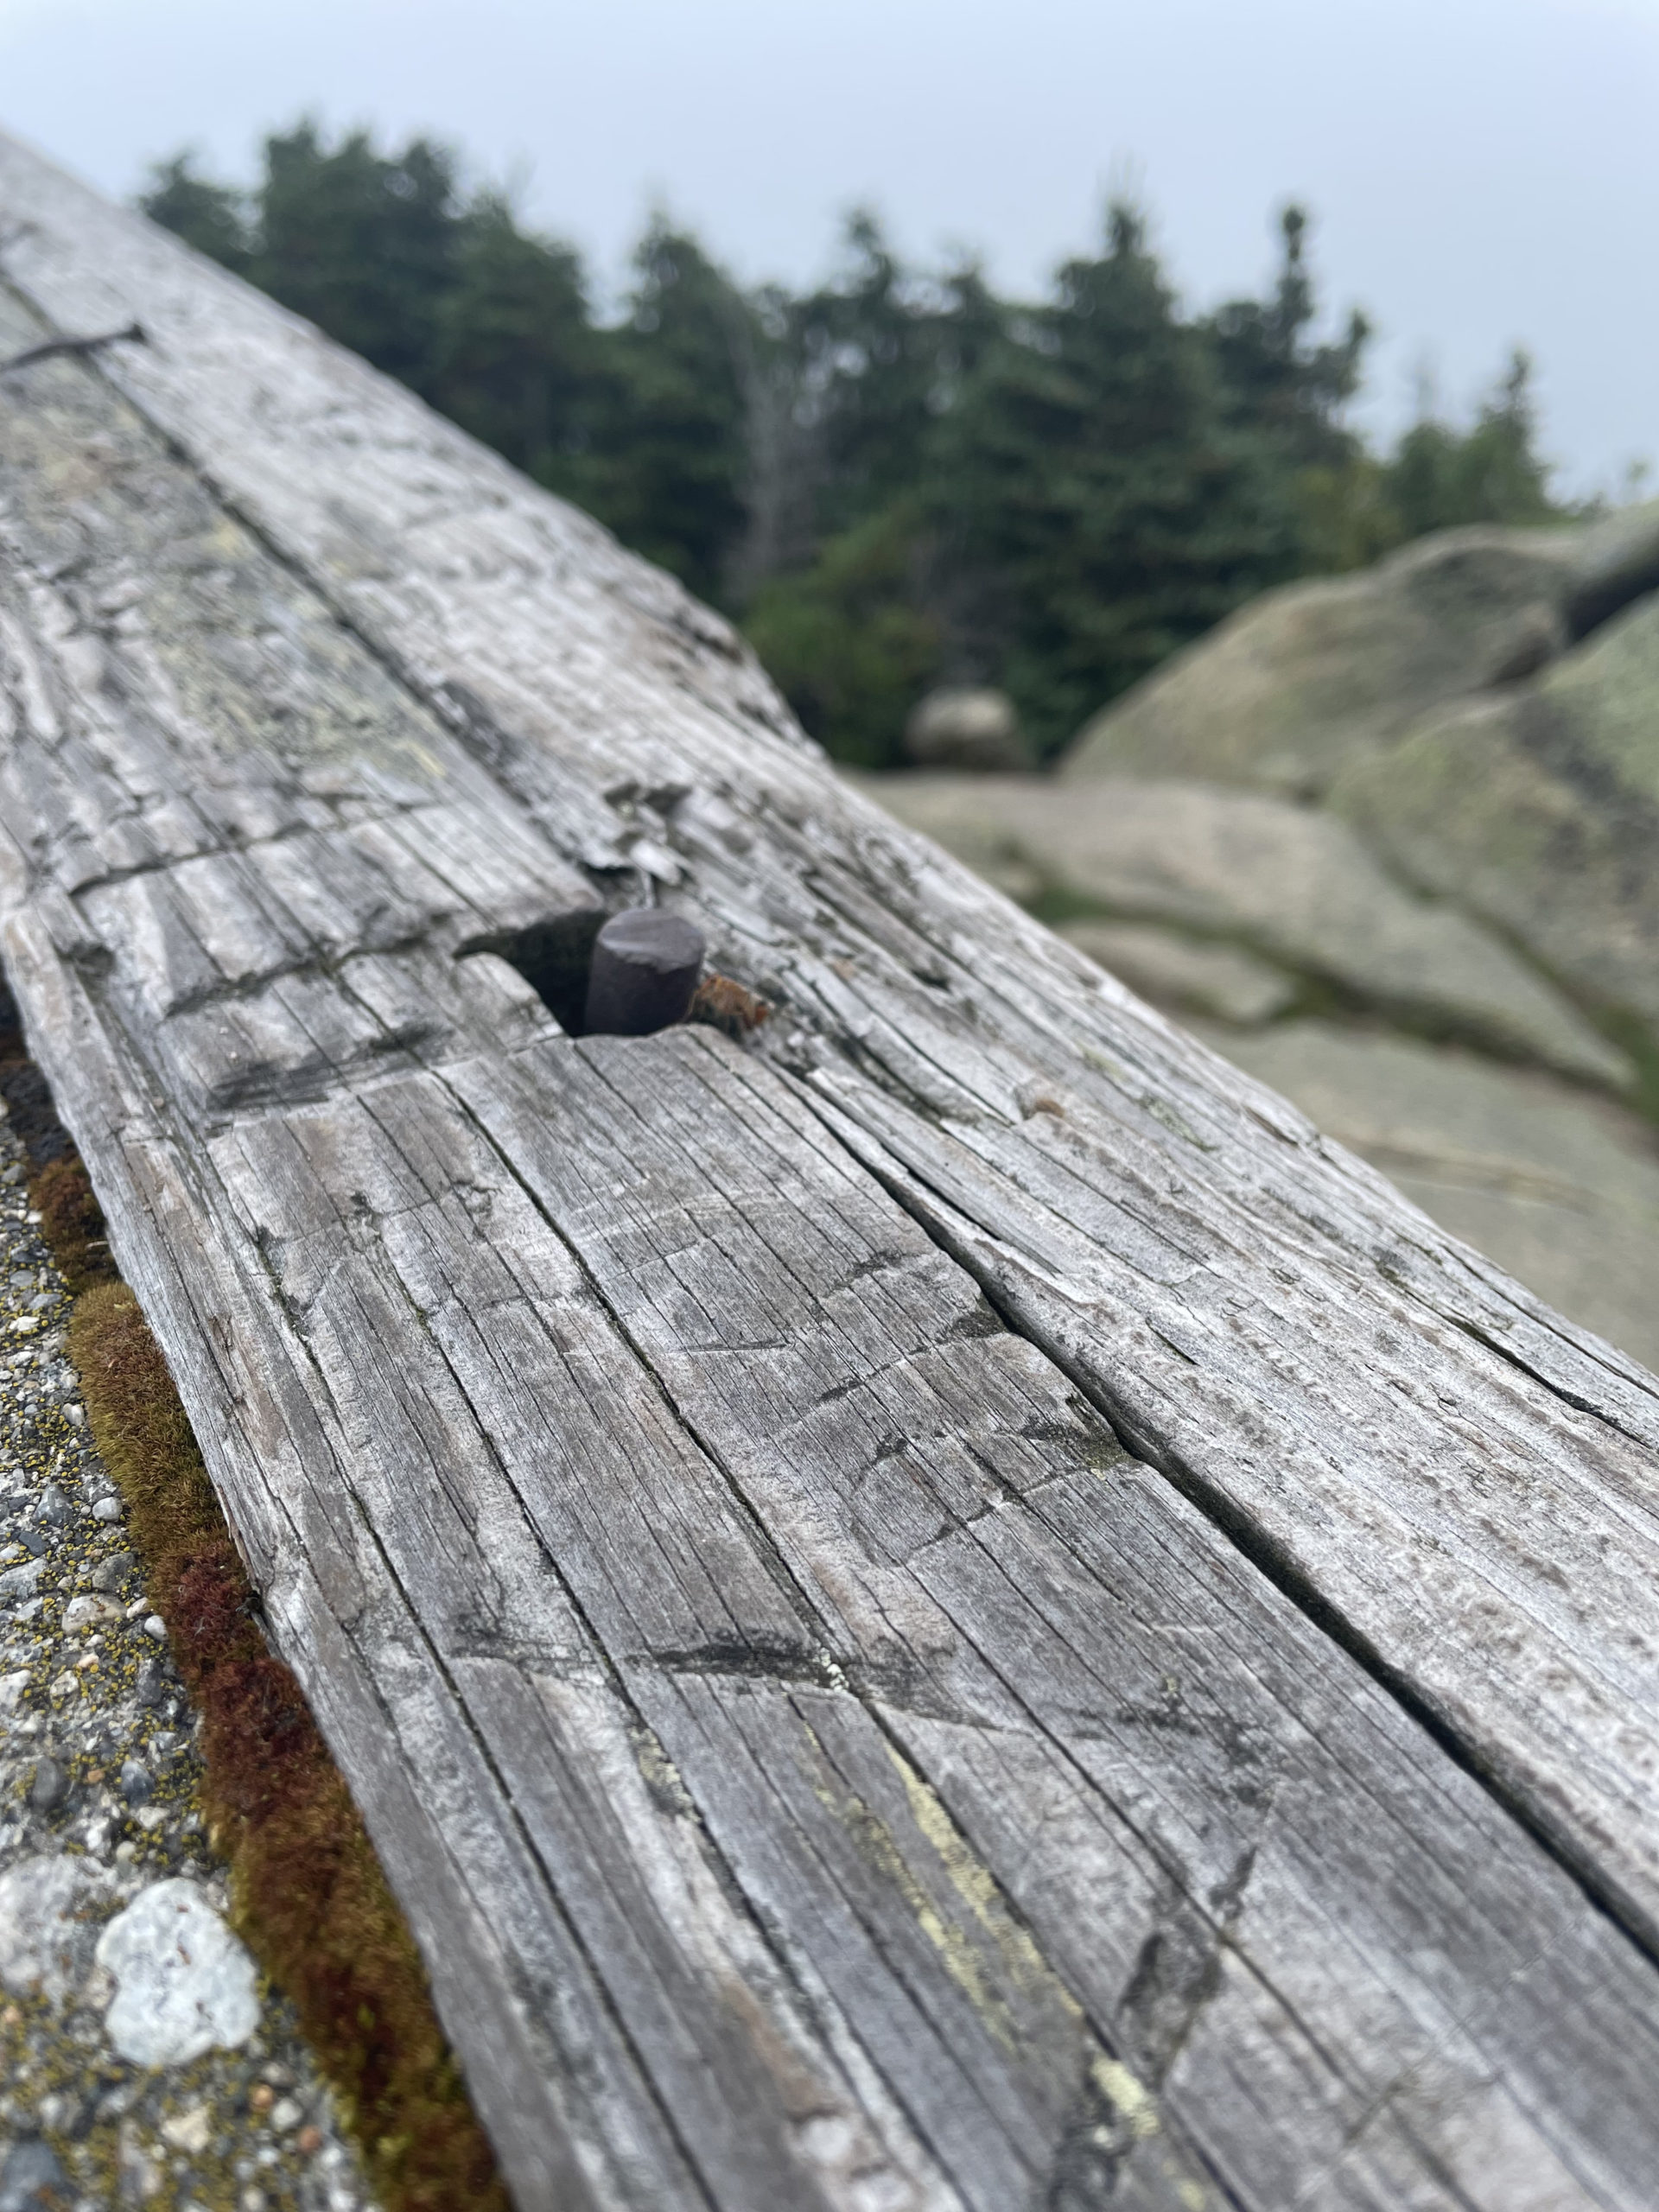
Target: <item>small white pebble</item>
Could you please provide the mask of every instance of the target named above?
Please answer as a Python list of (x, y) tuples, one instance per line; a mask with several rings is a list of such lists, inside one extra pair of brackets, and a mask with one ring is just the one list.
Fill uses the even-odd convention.
[(97, 1941), (94, 1957), (115, 1976), (119, 1990), (105, 2015), (105, 2028), (118, 2054), (138, 2067), (184, 2066), (214, 2045), (232, 2050), (247, 2041), (257, 2026), (260, 2012), (254, 1962), (199, 1885), (175, 1877), (152, 1884), (104, 1928)]
[(148, 1600), (141, 1599), (130, 1605), (125, 1611), (124, 1618), (130, 1622), (145, 1614), (148, 1605)]
[(112, 1523), (122, 1518), (123, 1508), (119, 1499), (111, 1495), (99, 1499), (92, 1509), (93, 1517), (101, 1522)]
[(97, 1592), (85, 1592), (71, 1599), (62, 1614), (62, 1627), (65, 1632), (72, 1634), (95, 1629), (97, 1624), (112, 1620), (118, 1617), (119, 1609), (110, 1599)]
[(297, 2126), (304, 2117), (303, 2109), (296, 2100), (285, 2096), (274, 2106), (269, 2116), (270, 2126), (279, 2133), (285, 2133)]
[(166, 1634), (165, 1624), (158, 1615), (151, 1614), (143, 1622), (143, 1632), (156, 1640), (163, 1640)]
[(163, 2138), (173, 2148), (197, 2156), (207, 2148), (213, 2134), (212, 2119), (207, 2107), (204, 2102), (162, 2121), (160, 2131)]

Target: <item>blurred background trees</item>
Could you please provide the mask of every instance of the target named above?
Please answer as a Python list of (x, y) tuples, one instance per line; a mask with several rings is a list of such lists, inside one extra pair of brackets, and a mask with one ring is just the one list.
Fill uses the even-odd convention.
[(1298, 575), (1357, 568), (1424, 531), (1463, 523), (1558, 520), (1538, 450), (1527, 359), (1518, 352), (1471, 424), (1444, 420), (1428, 396), (1391, 453), (1373, 452), (1345, 420), (1362, 379), (1369, 329), (1361, 314), (1323, 338), (1304, 210), (1282, 212), (1278, 273), (1268, 295), (1192, 315), (1173, 293), (1136, 207), (1112, 205), (1096, 255), (1066, 262), (1043, 302), (1001, 301), (971, 261), (930, 272), (904, 268), (870, 211), (849, 218), (839, 273), (811, 294), (741, 288), (665, 214), (650, 222), (619, 312), (600, 314), (578, 252), (524, 227), (502, 192), (464, 188), (454, 152), (423, 137), (387, 152), (360, 130), (330, 142), (308, 121), (266, 139), (261, 180), (246, 194), (200, 175), (188, 155), (158, 165), (140, 202), (149, 214), (365, 356), (549, 487), (569, 496), (739, 620), (806, 724), (838, 757), (874, 766), (895, 763), (906, 713), (937, 683), (993, 683), (1013, 696), (1038, 753), (1052, 753), (1089, 715), (1262, 588)]

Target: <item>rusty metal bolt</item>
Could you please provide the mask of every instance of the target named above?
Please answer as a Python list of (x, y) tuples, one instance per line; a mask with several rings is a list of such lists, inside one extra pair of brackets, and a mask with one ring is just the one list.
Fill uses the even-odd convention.
[(586, 1033), (643, 1036), (684, 1019), (698, 981), (705, 952), (702, 934), (684, 918), (658, 910), (636, 910), (616, 915), (605, 924), (595, 938), (589, 975), (584, 1027)]

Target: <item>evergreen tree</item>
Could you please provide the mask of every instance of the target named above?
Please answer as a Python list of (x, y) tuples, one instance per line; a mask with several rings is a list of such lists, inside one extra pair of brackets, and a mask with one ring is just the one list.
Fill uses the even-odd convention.
[(436, 308), (429, 395), (456, 422), (522, 468), (556, 489), (578, 491), (592, 435), (600, 375), (599, 349), (590, 321), (582, 265), (575, 251), (521, 232), (505, 197), (488, 192), (477, 197), (461, 219), (451, 262), (452, 280)]
[(905, 720), (916, 702), (944, 673), (941, 627), (930, 611), (923, 565), (926, 533), (918, 502), (899, 500), (830, 539), (810, 569), (761, 583), (746, 613), (744, 629), (808, 729), (837, 758), (875, 768), (897, 765)]
[(623, 325), (601, 335), (603, 368), (589, 452), (573, 478), (573, 488), (625, 542), (676, 572), (702, 596), (721, 599), (746, 530), (747, 372), (759, 334), (753, 308), (692, 238), (658, 217), (635, 254), (636, 283)]
[(828, 537), (912, 490), (925, 463), (939, 372), (944, 302), (903, 272), (874, 213), (861, 209), (849, 217), (844, 238), (850, 264), (840, 281), (801, 300), (795, 308), (791, 340), (804, 405), (823, 425), (820, 526)]
[(1531, 391), (1532, 364), (1523, 350), (1516, 348), (1503, 378), (1483, 403), (1472, 427), (1462, 433), (1439, 418), (1427, 404), (1381, 474), (1383, 494), (1395, 512), (1399, 539), (1409, 539), (1431, 530), (1479, 523), (1536, 525), (1560, 516), (1548, 494), (1548, 468), (1535, 452), (1536, 421)]
[(265, 174), (258, 194), (258, 238), (250, 272), (263, 288), (374, 364), (425, 393), (432, 385), (441, 306), (454, 282), (460, 228), (454, 156), (419, 137), (397, 155), (381, 156), (363, 130), (351, 133), (332, 149), (323, 144), (315, 124), (308, 122), (264, 142)]
[(1281, 261), (1273, 293), (1265, 302), (1243, 298), (1224, 304), (1202, 326), (1210, 336), (1226, 419), (1236, 428), (1271, 442), (1288, 471), (1308, 466), (1342, 466), (1358, 452), (1358, 441), (1340, 422), (1341, 410), (1357, 390), (1370, 328), (1364, 315), (1352, 310), (1342, 338), (1333, 343), (1313, 343), (1310, 334), (1319, 310), (1306, 256), (1308, 220), (1306, 211), (1293, 203), (1280, 214)]
[(1035, 312), (989, 355), (962, 397), (934, 499), (955, 566), (973, 580), (988, 627), (1001, 626), (1004, 677), (1040, 747), (1059, 745), (1086, 715), (1255, 591), (1294, 567), (1296, 550), (1262, 454), (1231, 429), (1204, 334), (1181, 320), (1136, 211), (1120, 202), (1109, 211), (1106, 252), (1062, 269), (1055, 302)]
[(1280, 264), (1268, 296), (1184, 316), (1132, 207), (1112, 207), (1103, 252), (1067, 264), (1046, 302), (1020, 308), (998, 299), (971, 263), (924, 278), (904, 268), (872, 213), (850, 218), (841, 275), (799, 298), (776, 286), (745, 296), (686, 232), (658, 218), (637, 251), (634, 285), (620, 323), (595, 325), (577, 254), (523, 230), (503, 194), (460, 192), (454, 156), (423, 137), (385, 154), (360, 130), (330, 143), (306, 122), (266, 140), (262, 183), (251, 195), (201, 177), (188, 154), (157, 166), (140, 201), (148, 213), (393, 373), (522, 467), (592, 510), (632, 546), (736, 609), (810, 728), (844, 758), (892, 764), (916, 696), (942, 679), (1005, 685), (1044, 749), (1253, 592), (1287, 575), (1361, 566), (1414, 534), (1457, 523), (1554, 519), (1523, 354), (1465, 430), (1427, 408), (1389, 457), (1377, 458), (1344, 424), (1370, 332), (1357, 313), (1336, 339), (1321, 341), (1302, 210), (1281, 214)]
[(246, 273), (251, 255), (245, 196), (232, 188), (207, 181), (196, 174), (194, 156), (183, 151), (168, 161), (154, 164), (147, 187), (138, 196), (138, 206), (148, 217), (181, 237), (194, 249), (239, 273)]
[[(859, 214), (848, 224), (850, 267), (837, 283), (785, 308), (773, 333), (774, 467), (758, 496), (779, 503), (790, 494), (791, 536), (777, 527), (747, 563), (745, 626), (809, 729), (839, 756), (882, 766), (898, 760), (904, 723), (921, 690), (943, 678), (977, 678), (987, 672), (982, 611), (963, 569), (943, 562), (941, 530), (929, 493), (940, 466), (940, 442), (967, 386), (1004, 332), (1006, 315), (974, 263), (963, 264), (923, 284), (901, 270), (873, 217)], [(785, 543), (797, 553), (792, 569), (776, 554)]]
[(1297, 567), (1310, 572), (1337, 571), (1365, 565), (1394, 542), (1395, 524), (1370, 458), (1341, 416), (1359, 385), (1370, 329), (1367, 318), (1354, 309), (1339, 340), (1318, 343), (1312, 335), (1319, 306), (1306, 251), (1309, 223), (1305, 210), (1292, 203), (1280, 215), (1281, 264), (1273, 291), (1266, 300), (1239, 299), (1224, 304), (1205, 323), (1219, 378), (1226, 418), (1237, 433), (1266, 448), (1286, 527), (1298, 543)]

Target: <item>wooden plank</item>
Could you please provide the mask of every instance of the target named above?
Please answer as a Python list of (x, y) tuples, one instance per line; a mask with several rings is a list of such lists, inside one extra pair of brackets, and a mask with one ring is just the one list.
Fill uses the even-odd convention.
[[(59, 327), (107, 327), (138, 314), (158, 342), (101, 356), (99, 373), (125, 390), (457, 734), (561, 851), (587, 864), (664, 881), (709, 931), (722, 963), (785, 1008), (767, 1047), (782, 1065), (867, 1077), (895, 1187), (917, 1204), (936, 1162), (991, 1294), (1094, 1392), (1128, 1438), (1245, 1533), (1486, 1770), (1646, 1942), (1659, 1943), (1659, 1605), (1653, 1465), (1659, 1410), (1654, 1380), (1458, 1245), (1287, 1107), (1166, 1026), (1013, 909), (834, 784), (718, 619), (353, 359), (162, 236), (9, 144), (0, 149), (10, 278)], [(1075, 1252), (1074, 1211), (1092, 1249), (1058, 1299), (1034, 1294), (1021, 1255), (1052, 1239)], [(1087, 1149), (1081, 1189), (1056, 1196), (1053, 1154), (1063, 1141)], [(1124, 1262), (1107, 1286), (1089, 1269), (1113, 1251)], [(990, 1158), (989, 1175), (966, 1175), (963, 1147)], [(1040, 1100), (1065, 1100), (1065, 1140)]]
[[(1344, 1665), (1202, 1519), (1132, 1466), (1027, 1345), (999, 1331), (925, 1243), (906, 1236), (762, 1071), (692, 1037), (661, 1045), (673, 1073), (645, 1077), (637, 1048), (608, 1040), (529, 1049), (520, 1091), (479, 1062), (451, 1077), (562, 1232), (690, 1427), (719, 1457), (826, 1628), (833, 1658), (930, 1777), (958, 1767), (965, 1746), (1000, 1786), (940, 1785), (940, 1801), (989, 1867), (1021, 1870), (1017, 1902), (1042, 1948), (1101, 1944), (1092, 1973), (1079, 1956), (1066, 1982), (1155, 2082), (1180, 2050), (1195, 2084), (1180, 2117), (1234, 2188), (1242, 2165), (1214, 2149), (1224, 2106), (1215, 2073), (1243, 2063), (1236, 2031), (1196, 2034), (1222, 1942), (1252, 1983), (1257, 2058), (1296, 2046), (1308, 2021), (1343, 2055), (1344, 2092), (1321, 2082), (1318, 2132), (1284, 2089), (1278, 2120), (1302, 2161), (1322, 2131), (1332, 2154), (1418, 2034), (1427, 2052), (1450, 2024), (1441, 1990), (1406, 1992), (1424, 1924), (1484, 1918), (1516, 1946), (1505, 1964), (1490, 1954), (1464, 1986), (1507, 1986), (1556, 1936), (1525, 1929), (1504, 1822), (1471, 1783), (1424, 1803), (1420, 1733)], [(1502, 2059), (1470, 2045), (1459, 2063), (1513, 2096), (1520, 2052), (1547, 2048), (1576, 2005), (1560, 1988), (1479, 2034), (1518, 2032)], [(1166, 1987), (1152, 1969), (1127, 2018), (1125, 2003), (1146, 1944), (1179, 1961)], [(1119, 1838), (1116, 1878), (1100, 1882), (1097, 1850), (1074, 1866), (1076, 1835)], [(1143, 1903), (1108, 1942), (1101, 1904), (1128, 1883)], [(708, 1782), (664, 1721), (664, 1737), (700, 1798)], [(582, 1060), (606, 1079), (588, 1103)]]
[[(1651, 2194), (1659, 1972), (1529, 1832), (1548, 1832), (1638, 1929), (1649, 1915), (1654, 1384), (1444, 1240), (1382, 1184), (831, 781), (711, 617), (313, 335), (0, 142), (12, 277), (70, 319), (100, 287), (146, 290), (148, 430), (98, 367), (56, 360), (0, 391), (0, 792), (7, 955), (41, 1055), (108, 1207), (117, 1252), (166, 1346), (257, 1584), (408, 1905), (444, 2012), (522, 2204), (926, 2206), (1642, 2206)], [(698, 1034), (574, 1043), (480, 941), (655, 882), (711, 927), (723, 962), (779, 1000), (767, 1061)], [(1421, 1706), (1500, 1782), (1522, 1824), (1418, 1722)], [(41, 326), (0, 298), (0, 345), (27, 345)], [(1100, 1406), (1159, 1468), (1127, 1459)]]

